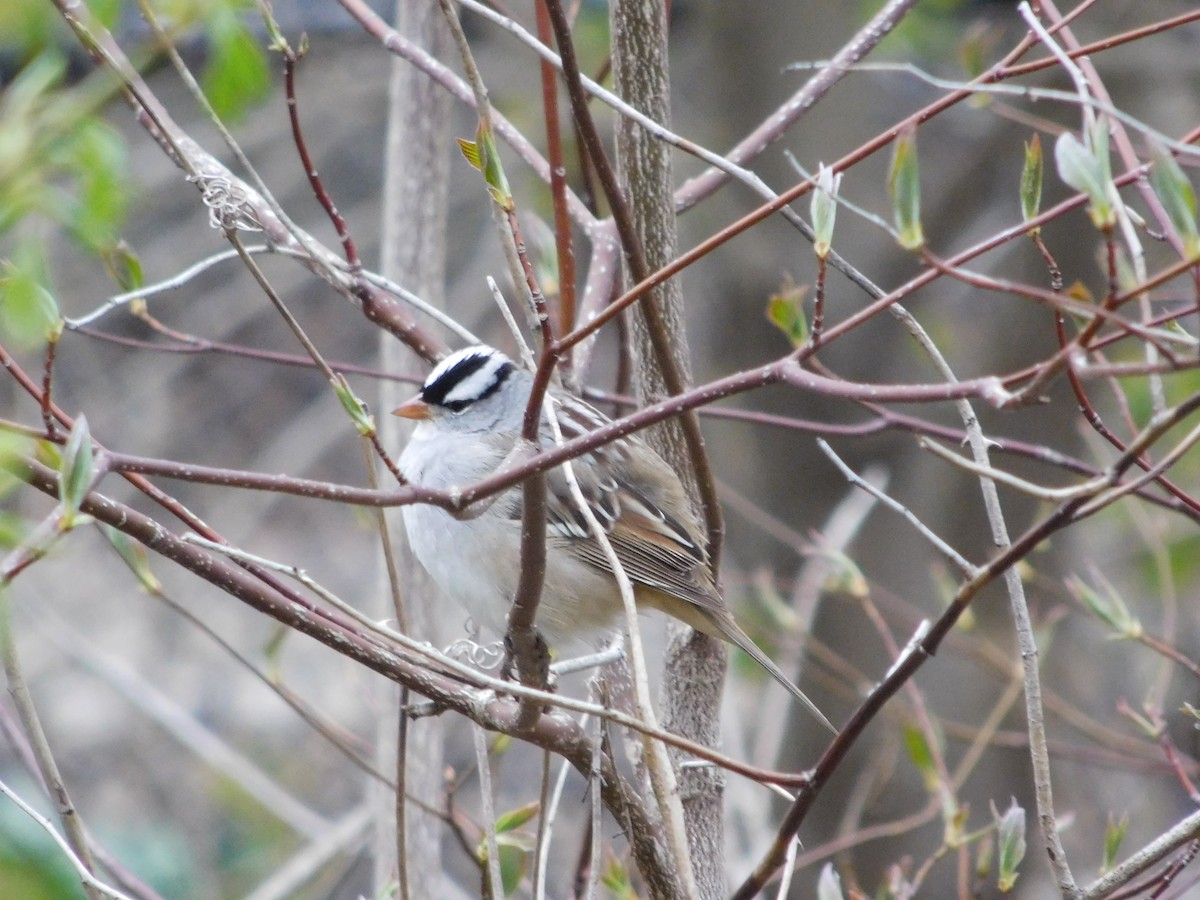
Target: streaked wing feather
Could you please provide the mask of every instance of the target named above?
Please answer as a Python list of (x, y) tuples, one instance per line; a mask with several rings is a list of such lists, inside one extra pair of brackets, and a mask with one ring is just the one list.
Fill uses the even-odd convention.
[[(664, 462), (633, 437), (598, 447), (572, 467), (582, 495), (604, 529), (628, 577), (634, 582), (708, 609), (722, 608), (709, 579), (705, 550), (697, 533), (680, 520), (686, 513), (686, 498), (667, 494), (658, 502), (649, 495), (653, 484), (677, 483)], [(611, 574), (611, 566), (572, 494), (561, 466), (546, 473), (548, 537), (570, 544), (583, 561)], [(608, 420), (595, 409), (573, 398), (557, 407), (564, 440), (575, 438), (605, 424)], [(506, 495), (506, 509), (515, 520), (521, 517), (521, 491), (515, 488)], [(548, 424), (542, 436), (545, 446), (554, 443)], [(628, 450), (635, 447), (647, 450), (635, 462)], [(673, 516), (664, 506), (676, 505), (681, 512)]]

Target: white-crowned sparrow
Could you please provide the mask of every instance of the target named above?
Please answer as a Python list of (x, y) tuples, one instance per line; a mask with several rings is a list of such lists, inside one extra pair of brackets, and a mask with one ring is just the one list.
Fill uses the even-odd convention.
[[(753, 642), (734, 620), (713, 583), (700, 526), (673, 469), (640, 439), (627, 435), (575, 459), (571, 465), (579, 486), (634, 587), (638, 608), (656, 608), (708, 635), (723, 639), (743, 649), (831, 729), (829, 721)], [(519, 437), (533, 377), (496, 349), (476, 345), (450, 354), (432, 370), (418, 395), (394, 412), (419, 423), (399, 460), (399, 469), (411, 483), (439, 489), (466, 487), (493, 473), (506, 460)], [(475, 518), (457, 518), (436, 506), (416, 504), (403, 507), (403, 518), (414, 554), (443, 591), (462, 604), (479, 625), (503, 635), (519, 577), (522, 489), (508, 489)], [(617, 584), (604, 554), (573, 499), (560, 466), (547, 473), (547, 536), (545, 578), (536, 624), (551, 645), (613, 628), (624, 611)], [(610, 420), (573, 395), (551, 394), (564, 440), (589, 432)], [(544, 416), (540, 437), (543, 446), (554, 445), (553, 433)]]

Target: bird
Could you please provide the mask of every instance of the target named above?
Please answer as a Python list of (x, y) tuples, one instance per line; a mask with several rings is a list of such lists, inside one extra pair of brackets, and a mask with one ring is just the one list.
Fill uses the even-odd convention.
[[(703, 633), (741, 648), (833, 732), (837, 731), (815, 704), (777, 667), (736, 622), (714, 582), (701, 526), (677, 473), (641, 438), (628, 434), (590, 450), (572, 461), (572, 470), (583, 497), (605, 534), (633, 588), (638, 610), (657, 609)], [(493, 346), (475, 345), (448, 354), (432, 369), (416, 395), (392, 413), (418, 423), (396, 464), (410, 484), (444, 490), (469, 487), (502, 467), (518, 443), (534, 377)], [(464, 607), (479, 626), (503, 635), (519, 579), (523, 491), (519, 485), (502, 492), (474, 516), (456, 516), (436, 505), (415, 503), (403, 506), (403, 520), (413, 554), (443, 592)], [(624, 610), (616, 577), (587, 517), (581, 514), (561, 465), (546, 472), (546, 546), (543, 588), (535, 624), (552, 646), (616, 628)], [(552, 389), (544, 403), (539, 439), (544, 447), (555, 443), (546, 408), (552, 406), (565, 441), (609, 424), (610, 419), (575, 395)]]

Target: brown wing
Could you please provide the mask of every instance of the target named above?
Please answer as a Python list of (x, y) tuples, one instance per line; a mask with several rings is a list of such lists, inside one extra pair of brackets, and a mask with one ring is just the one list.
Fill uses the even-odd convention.
[[(627, 576), (634, 582), (708, 609), (715, 609), (721, 602), (716, 599), (700, 530), (675, 472), (645, 444), (634, 437), (600, 447), (584, 458), (595, 464), (572, 467), (582, 493), (606, 533)], [(554, 535), (573, 543), (572, 550), (590, 564), (606, 572), (612, 572), (607, 559), (571, 494), (561, 467), (548, 473), (548, 525)], [(583, 404), (562, 406), (559, 414), (565, 438), (588, 431), (605, 421), (601, 414)]]
[[(571, 467), (581, 492), (608, 537), (629, 580), (712, 611), (724, 610), (712, 583), (700, 529), (677, 477), (668, 464), (637, 438), (631, 437), (596, 448)], [(589, 524), (572, 495), (562, 466), (546, 472), (548, 537), (568, 545), (584, 561), (607, 573), (613, 571)], [(557, 413), (565, 441), (586, 433), (609, 422), (601, 413), (574, 397), (558, 406)], [(519, 522), (521, 515), (521, 492), (519, 488), (506, 492), (498, 504), (505, 515)], [(543, 428), (542, 440), (545, 447), (554, 444), (552, 433), (548, 425)]]

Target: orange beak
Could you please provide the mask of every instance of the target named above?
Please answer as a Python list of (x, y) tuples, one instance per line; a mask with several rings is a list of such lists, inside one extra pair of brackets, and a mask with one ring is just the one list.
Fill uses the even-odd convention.
[(426, 420), (430, 418), (430, 410), (428, 405), (418, 396), (409, 400), (394, 410), (391, 414), (411, 420)]

